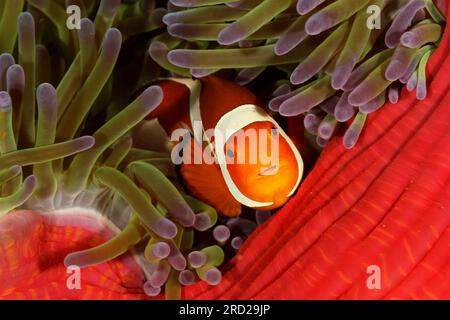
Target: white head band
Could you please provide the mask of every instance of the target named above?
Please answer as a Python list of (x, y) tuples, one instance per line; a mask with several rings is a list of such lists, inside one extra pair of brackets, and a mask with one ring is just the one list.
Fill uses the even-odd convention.
[(287, 196), (291, 196), (297, 188), (301, 180), (303, 173), (303, 162), (299, 152), (291, 140), (275, 120), (261, 108), (255, 105), (248, 104), (240, 106), (222, 116), (215, 128), (214, 137), (224, 137), (224, 139), (216, 139), (215, 151), (222, 174), (229, 189), (234, 198), (241, 203), (249, 207), (265, 207), (273, 205), (273, 202), (261, 202), (253, 200), (244, 195), (238, 188), (232, 179), (228, 170), (224, 150), (225, 142), (234, 134), (245, 127), (256, 122), (271, 122), (278, 130), (282, 137), (286, 140), (294, 154), (296, 159), (298, 170), (298, 175), (296, 183), (292, 190)]

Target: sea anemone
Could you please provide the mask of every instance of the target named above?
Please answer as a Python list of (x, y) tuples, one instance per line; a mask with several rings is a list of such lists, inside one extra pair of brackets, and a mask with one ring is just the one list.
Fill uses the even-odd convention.
[(233, 69), (237, 71), (235, 78), (239, 84), (248, 84), (270, 67), (276, 66), (285, 75), (277, 78), (279, 87), (275, 91), (269, 105), (270, 109), (287, 117), (304, 114), (304, 124), (307, 131), (316, 137), (317, 144), (322, 147), (344, 126), (343, 142), (346, 148), (352, 148), (357, 142), (369, 114), (373, 113), (382, 107), (387, 100), (396, 104), (399, 98), (399, 90), (404, 83), (411, 92), (415, 89), (419, 100), (423, 100), (427, 95), (425, 72), (427, 61), (438, 45), (446, 19), (431, 0), (398, 1), (378, 0), (353, 1), (349, 0), (324, 1), (320, 0), (247, 0), (235, 1), (169, 0), (168, 12), (162, 20), (168, 25), (167, 33), (155, 38), (150, 48), (150, 54), (160, 65), (174, 73), (199, 77), (225, 69)]

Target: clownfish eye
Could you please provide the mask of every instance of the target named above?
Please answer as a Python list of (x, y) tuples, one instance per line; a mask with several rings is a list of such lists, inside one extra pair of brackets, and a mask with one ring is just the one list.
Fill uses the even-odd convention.
[(231, 149), (227, 149), (227, 153), (226, 151), (228, 157), (230, 158), (234, 158), (234, 153)]
[(273, 127), (272, 127), (271, 131), (273, 136), (276, 137), (279, 135), (279, 132), (277, 128)]

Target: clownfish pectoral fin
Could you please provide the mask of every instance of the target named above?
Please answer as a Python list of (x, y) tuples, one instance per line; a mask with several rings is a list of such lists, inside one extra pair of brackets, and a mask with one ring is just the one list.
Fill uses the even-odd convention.
[(219, 167), (215, 164), (182, 164), (180, 172), (191, 194), (201, 200), (215, 208), (220, 213), (228, 217), (235, 217), (240, 215), (241, 211), (241, 204), (235, 200), (229, 191), (227, 186), (223, 178)]
[[(183, 179), (190, 193), (200, 200), (215, 208), (220, 213), (228, 217), (235, 217), (240, 215), (241, 211), (241, 204), (233, 197), (228, 188), (223, 177), (219, 166), (211, 161), (206, 161), (202, 160), (202, 163), (184, 163), (181, 165), (180, 172)], [(193, 150), (194, 141), (192, 138), (191, 143), (191, 150)], [(207, 157), (207, 155), (202, 156)]]

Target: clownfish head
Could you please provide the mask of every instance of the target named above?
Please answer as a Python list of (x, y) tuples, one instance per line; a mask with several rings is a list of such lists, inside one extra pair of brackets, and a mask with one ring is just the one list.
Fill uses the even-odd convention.
[[(303, 172), (303, 163), (300, 155), (294, 144), (278, 124), (262, 109), (254, 105), (243, 105), (222, 117), (216, 127), (215, 134), (216, 144), (215, 149), (226, 184), (235, 199), (246, 206), (263, 210), (269, 210), (277, 208), (286, 203), (296, 190), (301, 180)], [(220, 134), (222, 138), (216, 139)]]

